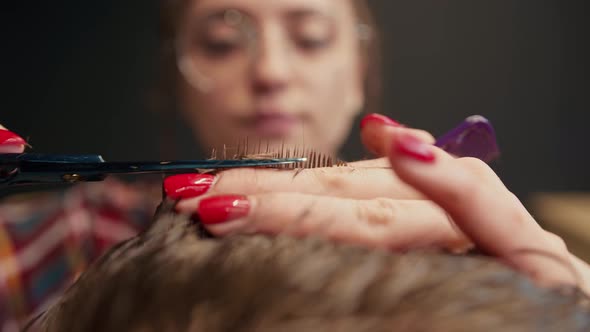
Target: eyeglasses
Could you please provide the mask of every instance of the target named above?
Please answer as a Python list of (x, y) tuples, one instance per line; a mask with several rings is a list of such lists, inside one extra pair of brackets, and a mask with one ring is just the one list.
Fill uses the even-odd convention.
[[(176, 61), (178, 69), (185, 79), (194, 87), (202, 92), (208, 92), (217, 87), (234, 82), (237, 77), (246, 77), (258, 62), (272, 54), (281, 66), (303, 68), (304, 71), (312, 71), (320, 55), (330, 51), (332, 46), (336, 43), (337, 28), (334, 19), (317, 14), (296, 15), (291, 19), (286, 19), (280, 26), (279, 34), (265, 32), (253, 18), (238, 10), (229, 9), (192, 22), (178, 35), (175, 43)], [(360, 41), (368, 41), (371, 37), (370, 28), (364, 24), (357, 24), (357, 33)]]
[[(252, 20), (247, 16), (236, 10), (227, 10), (220, 14), (209, 17), (203, 22), (192, 22), (188, 29), (179, 35), (175, 44), (176, 58), (178, 69), (187, 81), (197, 89), (203, 92), (208, 92), (221, 82), (227, 81), (246, 70), (254, 57), (256, 52), (256, 31)], [(212, 37), (210, 30), (215, 30)]]

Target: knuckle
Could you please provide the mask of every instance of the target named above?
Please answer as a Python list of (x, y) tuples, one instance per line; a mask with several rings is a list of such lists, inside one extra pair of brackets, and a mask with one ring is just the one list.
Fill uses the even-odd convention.
[(362, 171), (359, 169), (355, 169), (352, 167), (345, 166), (341, 167), (337, 167), (323, 168), (312, 169), (314, 176), (317, 181), (318, 185), (325, 191), (336, 191), (343, 190), (350, 185), (350, 181), (348, 175), (353, 171)]
[(485, 177), (489, 176), (490, 172), (493, 172), (489, 166), (485, 162), (480, 159), (471, 157), (457, 158), (457, 162), (462, 165), (462, 167), (468, 171), (476, 176), (481, 177)]
[(376, 198), (376, 199), (365, 201), (358, 201), (356, 208), (356, 214), (358, 220), (372, 226), (383, 226), (388, 225), (395, 221), (398, 210), (398, 206), (393, 200), (385, 198)]
[(536, 224), (536, 222), (532, 216), (522, 204), (519, 199), (515, 194), (511, 192), (506, 189), (503, 189), (498, 196), (501, 197), (501, 195), (506, 195), (506, 206), (509, 206), (511, 210), (509, 216), (511, 222), (517, 225), (527, 225)]
[(467, 204), (479, 202), (484, 197), (492, 190), (494, 190), (495, 186), (489, 186), (491, 182), (491, 176), (495, 174), (486, 163), (479, 159), (468, 157), (466, 158), (460, 158), (455, 160), (458, 164), (463, 174), (460, 178), (460, 182), (453, 186), (449, 186), (448, 191), (445, 193), (448, 200), (461, 204)]
[[(269, 193), (257, 197), (250, 219), (250, 228), (252, 231), (269, 234), (282, 234), (299, 237), (314, 234), (321, 235), (329, 226), (334, 219), (331, 215), (326, 215), (314, 199), (305, 195), (286, 193)], [(298, 204), (292, 204), (295, 200)]]
[(514, 226), (520, 227), (524, 227), (529, 228), (525, 226), (530, 226), (531, 221), (531, 217), (525, 212), (527, 211), (520, 208), (512, 208), (512, 210), (510, 214), (507, 215), (511, 218), (508, 222)]
[(553, 233), (546, 231), (545, 232), (548, 240), (551, 244), (553, 246), (557, 249), (561, 251), (567, 251), (567, 245), (565, 241), (559, 236)]

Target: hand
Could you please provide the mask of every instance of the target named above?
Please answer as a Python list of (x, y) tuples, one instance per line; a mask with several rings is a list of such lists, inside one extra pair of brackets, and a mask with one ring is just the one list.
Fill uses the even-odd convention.
[(493, 171), (478, 159), (453, 157), (432, 145), (432, 137), (424, 132), (402, 127), (380, 116), (373, 116), (363, 122), (362, 137), (364, 144), (371, 150), (388, 158), (352, 163), (347, 167), (302, 170), (298, 175), (295, 171), (256, 169), (241, 169), (225, 171), (214, 177), (210, 175), (178, 175), (166, 179), (165, 188), (170, 197), (185, 198), (177, 205), (180, 212), (195, 213), (208, 230), (219, 237), (236, 232), (303, 235), (317, 234), (334, 240), (395, 249), (408, 249), (427, 246), (434, 246), (457, 249), (474, 245), (544, 284), (577, 284), (587, 291), (590, 283), (590, 267), (569, 252), (561, 238), (542, 229), (514, 195), (503, 184)]
[(26, 144), (26, 141), (19, 136), (14, 133), (9, 131), (4, 127), (0, 123), (0, 153), (19, 153), (23, 152)]
[[(351, 163), (346, 167), (323, 168), (287, 171), (268, 169), (239, 169), (222, 172), (215, 177), (208, 175), (181, 175), (168, 178), (165, 183), (166, 192), (173, 198), (187, 198), (208, 193), (194, 200), (187, 200), (179, 204), (179, 208), (184, 211), (199, 209), (203, 222), (209, 224), (210, 231), (220, 236), (236, 232), (254, 232), (274, 234), (287, 232), (294, 235), (302, 235), (318, 233), (333, 239), (367, 245), (388, 247), (394, 249), (407, 249), (434, 246), (460, 251), (472, 246), (471, 242), (454, 226), (447, 213), (434, 203), (426, 199), (424, 195), (402, 181), (392, 172), (387, 158)], [(204, 217), (227, 218), (219, 215), (204, 215), (209, 206), (222, 204), (228, 201), (231, 205), (236, 197), (212, 197), (228, 193), (246, 195), (244, 204), (248, 205), (248, 213), (237, 220), (222, 223), (218, 220), (205, 220)], [(371, 127), (376, 123), (382, 125), (384, 135), (400, 130), (411, 133), (431, 143), (435, 140), (425, 131), (402, 128), (390, 119), (374, 116), (362, 124)], [(377, 143), (385, 141), (384, 137), (372, 136), (373, 130), (363, 130), (363, 139), (370, 149), (378, 153), (385, 150)]]

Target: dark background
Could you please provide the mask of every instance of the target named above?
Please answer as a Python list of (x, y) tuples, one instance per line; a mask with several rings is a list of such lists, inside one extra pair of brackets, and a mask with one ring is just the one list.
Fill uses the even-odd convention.
[[(588, 30), (586, 1), (564, 0), (410, 0), (404, 1), (372, 0), (377, 18), (382, 28), (385, 91), (383, 112), (408, 125), (426, 129), (437, 135), (453, 127), (468, 115), (480, 114), (489, 118), (495, 125), (503, 155), (494, 167), (508, 186), (522, 198), (535, 191), (590, 190), (589, 107)], [(63, 1), (45, 2), (9, 2), (2, 7), (2, 67), (3, 95), (0, 101), (0, 123), (29, 139), (37, 152), (101, 153), (106, 159), (152, 159), (160, 156), (156, 146), (162, 134), (161, 119), (146, 111), (151, 89), (155, 86), (158, 61), (157, 0)], [(356, 131), (350, 140), (345, 156), (350, 158), (363, 156)], [(180, 134), (180, 144), (188, 145), (191, 139), (185, 134)]]

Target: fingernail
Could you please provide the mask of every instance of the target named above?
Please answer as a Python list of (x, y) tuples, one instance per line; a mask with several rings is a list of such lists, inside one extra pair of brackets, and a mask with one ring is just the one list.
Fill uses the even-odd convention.
[(399, 137), (393, 145), (394, 149), (403, 154), (414, 159), (424, 162), (434, 162), (435, 156), (432, 150), (432, 146), (409, 134), (406, 134)]
[(224, 196), (216, 196), (203, 199), (198, 206), (197, 213), (199, 221), (206, 225), (210, 225), (223, 223), (238, 219), (248, 215), (250, 208), (250, 203), (246, 196), (238, 195), (226, 195)]
[(386, 116), (380, 114), (374, 113), (373, 113), (364, 117), (361, 121), (360, 127), (361, 129), (365, 127), (369, 122), (374, 122), (385, 125), (399, 127), (397, 126), (401, 126), (401, 124), (394, 120)]
[(208, 174), (180, 174), (167, 177), (164, 181), (164, 189), (166, 196), (167, 196), (173, 199), (186, 199), (200, 196), (206, 193), (211, 187), (215, 179), (215, 176)]
[(22, 138), (16, 134), (10, 131), (2, 129), (0, 129), (0, 145), (25, 145), (26, 141)]

